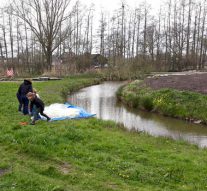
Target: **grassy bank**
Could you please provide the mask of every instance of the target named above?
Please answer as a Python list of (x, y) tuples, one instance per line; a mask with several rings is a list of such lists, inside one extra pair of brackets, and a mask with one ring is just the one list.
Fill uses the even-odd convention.
[[(67, 120), (48, 123), (44, 121), (40, 121), (34, 126), (23, 126), (19, 125), (19, 121), (28, 121), (28, 117), (20, 115), (17, 111), (17, 103), (15, 95), (19, 83), (0, 83), (0, 101), (1, 105), (0, 112), (0, 151), (1, 155), (0, 160), (0, 191), (7, 191), (13, 190), (18, 191), (77, 191), (88, 190), (101, 191), (117, 190), (152, 191), (174, 190), (185, 191), (206, 190), (207, 186), (206, 177), (207, 168), (206, 164), (207, 156), (207, 151), (188, 144), (181, 141), (179, 142), (164, 138), (155, 138), (142, 133), (134, 133), (125, 131), (112, 122), (98, 120), (94, 118), (85, 120)], [(94, 83), (94, 78), (84, 77), (75, 77), (73, 78), (68, 78), (62, 81), (46, 82), (38, 82), (34, 83), (34, 87), (38, 89), (42, 98), (47, 104), (64, 101), (62, 95), (66, 96), (65, 92), (72, 91), (83, 86)]]
[(135, 108), (140, 109), (157, 112), (162, 114), (168, 116), (179, 118), (192, 121), (200, 120), (204, 123), (207, 123), (207, 96), (202, 94), (186, 91), (180, 91), (172, 89), (167, 89), (153, 90), (150, 88), (145, 86), (142, 82), (138, 81), (134, 81), (126, 86), (119, 89), (117, 96), (128, 105)]

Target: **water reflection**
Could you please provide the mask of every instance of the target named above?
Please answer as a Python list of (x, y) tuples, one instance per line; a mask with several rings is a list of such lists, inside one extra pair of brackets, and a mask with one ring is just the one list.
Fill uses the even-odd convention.
[(127, 108), (121, 104), (117, 102), (116, 98), (115, 93), (119, 87), (124, 83), (120, 82), (104, 82), (106, 83), (85, 88), (74, 94), (69, 97), (68, 101), (73, 104), (82, 107), (91, 113), (95, 113), (97, 117), (106, 120), (113, 120), (120, 123), (123, 123), (124, 126), (130, 130), (144, 131), (154, 136), (163, 136), (170, 137), (174, 139), (183, 139), (196, 144), (202, 147), (207, 147), (207, 127), (203, 125), (198, 125), (189, 123), (184, 121), (162, 116), (160, 115), (147, 112), (137, 111)]

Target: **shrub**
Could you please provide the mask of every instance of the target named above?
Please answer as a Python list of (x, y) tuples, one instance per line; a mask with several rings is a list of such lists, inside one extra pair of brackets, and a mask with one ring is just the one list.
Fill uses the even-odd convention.
[(149, 111), (153, 110), (154, 106), (153, 104), (153, 100), (152, 97), (148, 96), (144, 97), (141, 98), (141, 103), (144, 109), (147, 109), (145, 110)]
[(132, 107), (134, 108), (138, 108), (140, 104), (140, 97), (136, 96), (132, 96), (131, 103), (132, 101)]

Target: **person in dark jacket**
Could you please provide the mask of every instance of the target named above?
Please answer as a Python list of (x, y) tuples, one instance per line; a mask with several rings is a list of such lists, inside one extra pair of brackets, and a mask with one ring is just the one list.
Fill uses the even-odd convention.
[[(27, 95), (27, 97), (30, 101), (30, 111), (34, 111), (33, 113), (33, 118), (31, 124), (31, 125), (35, 125), (35, 121), (39, 119), (38, 118), (39, 113), (43, 116), (47, 118), (47, 121), (50, 121), (50, 117), (48, 117), (44, 112), (43, 114), (44, 108), (44, 102), (39, 98), (34, 94), (36, 93), (30, 92)], [(35, 110), (33, 110), (34, 105), (36, 107)]]
[(23, 114), (26, 115), (29, 113), (28, 107), (29, 103), (29, 101), (26, 95), (27, 95), (28, 92), (32, 92), (33, 91), (32, 87), (32, 83), (30, 79), (25, 79), (24, 81), (19, 87), (17, 94), (18, 97), (17, 97), (19, 101), (20, 105), (21, 103), (23, 107)]

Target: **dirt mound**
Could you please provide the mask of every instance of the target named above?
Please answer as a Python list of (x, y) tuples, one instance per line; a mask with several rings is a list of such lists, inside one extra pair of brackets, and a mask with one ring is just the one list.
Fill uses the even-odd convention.
[(179, 90), (185, 90), (202, 93), (203, 94), (207, 94), (207, 73), (198, 74), (200, 73), (196, 74), (194, 74), (186, 75), (187, 74), (181, 75), (171, 75), (155, 76), (144, 80), (145, 84), (155, 90), (163, 88), (171, 88)]

